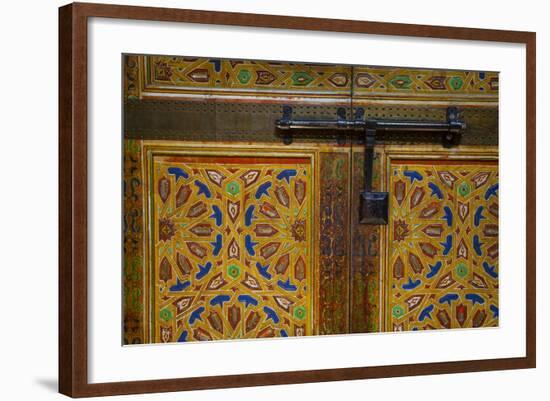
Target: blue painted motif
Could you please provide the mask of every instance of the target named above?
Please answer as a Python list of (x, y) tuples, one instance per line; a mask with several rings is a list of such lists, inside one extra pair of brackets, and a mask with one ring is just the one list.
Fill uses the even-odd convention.
[(177, 341), (178, 342), (186, 342), (187, 340), (188, 332), (185, 330), (184, 330), (179, 337)]
[(438, 273), (442, 266), (442, 262), (440, 261), (439, 261), (434, 265), (429, 265), (430, 271), (426, 274), (426, 278), (430, 279), (438, 274)]
[(245, 226), (249, 227), (252, 223), (252, 220), (255, 218), (254, 213), (255, 205), (250, 205), (247, 209), (245, 213)]
[(252, 239), (251, 235), (247, 234), (245, 237), (245, 246), (249, 255), (254, 256), (255, 254), (255, 252), (254, 247), (258, 244), (257, 242), (253, 242)]
[(210, 59), (209, 62), (212, 63), (216, 72), (220, 72), (221, 70), (221, 60), (219, 59)]
[(223, 309), (223, 303), (227, 302), (232, 298), (228, 295), (222, 294), (223, 295), (218, 295), (211, 299), (210, 301), (210, 305), (214, 306), (218, 305), (222, 307)]
[(494, 305), (490, 305), (490, 310), (491, 310), (493, 314), (493, 318), (495, 318), (499, 317), (499, 309), (498, 307)]
[(298, 288), (294, 285), (290, 283), (290, 278), (288, 278), (285, 283), (281, 280), (278, 280), (277, 285), (284, 290), (289, 291), (296, 291), (297, 289)]
[(249, 295), (239, 295), (237, 299), (239, 300), (237, 301), (244, 303), (246, 308), (249, 305), (257, 306), (258, 305), (258, 301), (253, 297)]
[(444, 218), (446, 221), (448, 226), (450, 227), (452, 226), (453, 218), (453, 214), (451, 209), (447, 206), (445, 206), (444, 209)]
[(207, 262), (204, 266), (198, 263), (199, 271), (195, 276), (197, 280), (199, 280), (206, 276), (208, 274), (212, 267), (212, 263), (211, 262)]
[(423, 176), (417, 171), (407, 170), (402, 174), (406, 177), (410, 179), (411, 184), (415, 181), (413, 180), (421, 181), (423, 180)]
[(191, 313), (189, 319), (189, 324), (192, 325), (194, 324), (196, 320), (201, 320), (202, 322), (202, 318), (201, 314), (205, 311), (205, 307), (201, 306), (200, 306)]
[(211, 193), (207, 185), (206, 185), (199, 180), (195, 180), (195, 184), (198, 188), (199, 190), (197, 194), (197, 196), (204, 194), (206, 198), (211, 198)]
[(212, 205), (213, 214), (208, 217), (210, 218), (214, 218), (216, 226), (221, 226), (222, 222), (222, 213), (220, 209), (217, 205)]
[(275, 177), (279, 180), (283, 180), (284, 179), (289, 183), (291, 178), (297, 175), (297, 171), (294, 169), (286, 169), (282, 171)]
[(444, 199), (443, 198), (443, 194), (439, 187), (434, 183), (432, 182), (431, 181), (428, 185), (431, 190), (431, 196), (435, 196), (434, 195), (440, 200)]
[(271, 186), (273, 184), (269, 181), (260, 185), (257, 190), (255, 194), (255, 198), (259, 200), (263, 195), (265, 195), (269, 197), (268, 190)]
[(443, 296), (439, 299), (439, 303), (441, 304), (448, 303), (449, 306), (451, 306), (451, 302), (459, 299), (459, 295), (454, 293), (450, 293)]
[(489, 187), (485, 194), (485, 200), (489, 200), (491, 196), (497, 196), (497, 192), (499, 187), (499, 184), (497, 183)]
[(477, 255), (481, 257), (482, 253), (481, 247), (484, 243), (481, 242), (478, 235), (477, 234), (473, 236), (473, 247)]
[(485, 272), (491, 277), (495, 279), (498, 277), (498, 273), (496, 271), (496, 265), (492, 266), (487, 263), (488, 262), (483, 262), (482, 265)]
[(419, 315), (418, 319), (419, 321), (423, 321), (427, 318), (428, 318), (432, 319), (431, 314), (434, 308), (434, 305), (432, 304), (423, 309)]
[(213, 255), (216, 256), (220, 253), (223, 245), (223, 238), (222, 234), (217, 234), (214, 242), (210, 242), (210, 243), (213, 247)]
[(182, 168), (175, 167), (172, 167), (168, 168), (168, 173), (174, 175), (177, 183), (180, 177), (186, 179), (189, 177), (188, 173), (181, 169)]
[(473, 293), (469, 293), (465, 295), (465, 298), (473, 303), (474, 306), (476, 303), (483, 304), (485, 303), (485, 301), (480, 295)]
[(272, 309), (267, 306), (264, 306), (263, 310), (266, 314), (266, 321), (271, 319), (275, 324), (279, 323), (280, 320), (276, 312)]
[(265, 278), (269, 280), (272, 278), (272, 275), (268, 272), (269, 264), (265, 266), (263, 266), (258, 262), (257, 261), (256, 266), (260, 275)]
[(479, 206), (476, 211), (474, 215), (474, 224), (477, 228), (479, 225), (481, 220), (486, 218), (482, 215), (484, 207), (483, 206)]
[(402, 287), (405, 290), (412, 290), (417, 287), (421, 284), (421, 280), (419, 279), (413, 281), (411, 277), (409, 277), (408, 282), (408, 283), (403, 284)]
[(453, 239), (452, 234), (448, 234), (445, 241), (440, 243), (444, 248), (442, 254), (444, 255), (442, 256), (447, 256), (451, 250), (452, 248), (453, 243)]
[(189, 281), (181, 282), (178, 277), (177, 279), (177, 283), (169, 288), (169, 291), (172, 292), (176, 292), (185, 290), (185, 289), (191, 285), (191, 282)]

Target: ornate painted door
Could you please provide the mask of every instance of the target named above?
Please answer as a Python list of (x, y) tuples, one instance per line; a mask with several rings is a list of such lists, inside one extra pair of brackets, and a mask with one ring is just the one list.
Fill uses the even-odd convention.
[[(152, 56), (127, 56), (125, 60), (124, 145), (124, 283), (125, 305), (124, 340), (126, 344), (447, 328), (498, 326), (498, 73), (422, 70)], [(386, 118), (441, 119), (448, 104), (459, 106), (468, 126), (459, 146), (448, 150), (429, 138), (424, 143), (406, 135), (392, 134), (375, 147), (374, 189), (390, 192), (389, 225), (375, 226), (359, 224), (359, 196), (364, 184), (364, 144), (355, 136), (331, 134), (306, 136), (286, 146), (273, 126), (285, 105), (291, 105), (295, 114), (321, 119), (343, 114), (349, 118), (361, 107), (367, 117)]]

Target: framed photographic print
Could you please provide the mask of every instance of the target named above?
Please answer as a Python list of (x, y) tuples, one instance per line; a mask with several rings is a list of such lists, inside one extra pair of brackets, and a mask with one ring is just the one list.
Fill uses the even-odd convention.
[(524, 368), (535, 367), (535, 33), (171, 9), (74, 3), (60, 8), (60, 335), (59, 392), (76, 397)]

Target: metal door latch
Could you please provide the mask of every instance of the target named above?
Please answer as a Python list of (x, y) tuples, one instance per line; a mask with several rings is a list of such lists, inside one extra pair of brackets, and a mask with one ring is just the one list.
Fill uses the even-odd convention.
[(447, 107), (446, 121), (414, 120), (382, 119), (364, 119), (364, 110), (360, 108), (357, 109), (353, 120), (345, 119), (345, 109), (339, 109), (336, 119), (295, 119), (292, 115), (292, 107), (283, 105), (283, 117), (276, 121), (276, 127), (282, 131), (283, 142), (288, 145), (293, 142), (293, 130), (308, 130), (312, 129), (331, 130), (343, 130), (364, 135), (365, 147), (364, 173), (365, 179), (364, 189), (361, 193), (360, 206), (360, 223), (372, 225), (384, 225), (388, 223), (389, 192), (372, 192), (372, 177), (374, 157), (374, 148), (377, 136), (389, 131), (398, 132), (408, 132), (412, 134), (441, 133), (442, 145), (447, 148), (459, 145), (461, 133), (466, 129), (466, 124), (459, 119), (459, 113), (457, 107)]

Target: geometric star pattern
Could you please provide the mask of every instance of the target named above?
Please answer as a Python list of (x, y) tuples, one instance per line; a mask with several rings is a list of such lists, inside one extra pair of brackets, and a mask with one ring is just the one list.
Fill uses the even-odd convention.
[(153, 342), (166, 342), (310, 335), (311, 331), (312, 210), (311, 159), (295, 157), (154, 156), (151, 188), (153, 239)]
[(498, 326), (499, 303), (498, 296), (498, 256), (499, 252), (498, 235), (498, 161), (449, 161), (393, 160), (390, 167), (390, 209), (387, 287), (388, 300), (386, 315), (389, 330), (398, 331), (409, 330)]

